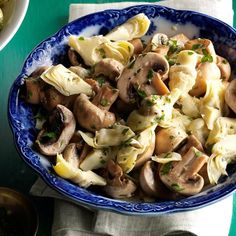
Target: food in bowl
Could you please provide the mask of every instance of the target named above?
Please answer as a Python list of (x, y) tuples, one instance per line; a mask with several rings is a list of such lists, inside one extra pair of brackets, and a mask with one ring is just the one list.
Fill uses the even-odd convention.
[(5, 4), (10, 0), (0, 0), (0, 31), (3, 27), (4, 23), (4, 15), (2, 9), (2, 8), (4, 5)]
[(235, 160), (236, 121), (234, 117), (235, 109), (233, 99), (234, 81), (228, 82), (231, 75), (231, 67), (226, 58), (216, 54), (212, 41), (206, 38), (197, 38), (189, 39), (185, 34), (179, 34), (169, 37), (161, 32), (157, 32), (146, 42), (141, 41), (150, 27), (150, 21), (146, 15), (138, 14), (105, 35), (96, 35), (88, 38), (83, 35), (71, 35), (68, 39), (68, 60), (62, 63), (45, 67), (40, 67), (24, 80), (25, 98), (27, 102), (34, 105), (37, 111), (35, 115), (36, 125), (39, 131), (34, 147), (51, 161), (54, 171), (60, 176), (86, 188), (97, 185), (100, 191), (114, 198), (129, 198), (135, 196), (145, 200), (146, 196), (164, 200), (176, 199), (197, 194), (210, 185), (216, 184), (221, 176), (226, 174), (226, 166)]

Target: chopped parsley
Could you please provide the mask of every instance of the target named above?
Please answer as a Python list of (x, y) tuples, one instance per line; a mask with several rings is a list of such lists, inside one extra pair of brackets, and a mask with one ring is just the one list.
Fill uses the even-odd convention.
[(102, 58), (106, 58), (106, 54), (104, 49), (102, 48), (98, 49), (98, 50)]
[(201, 157), (202, 155), (203, 154), (199, 151), (195, 151), (195, 156), (197, 157)]
[(182, 188), (179, 184), (175, 183), (173, 183), (172, 185), (171, 183), (171, 188), (176, 191), (178, 192), (184, 190), (184, 188)]
[(107, 162), (103, 159), (101, 159), (100, 162), (101, 164), (105, 164)]
[(213, 57), (205, 50), (207, 49), (202, 49), (203, 55), (204, 55), (201, 60), (202, 64), (204, 62), (213, 62)]
[(204, 47), (204, 45), (200, 43), (192, 45), (192, 50), (195, 50), (200, 49)]
[(106, 81), (105, 78), (101, 77), (97, 77), (99, 78), (96, 78), (96, 80), (98, 83), (101, 88), (102, 86)]
[(189, 51), (188, 54), (189, 55), (193, 55), (194, 52)]
[(128, 132), (129, 128), (125, 128), (124, 130), (123, 128), (122, 135), (124, 135)]
[(28, 99), (30, 99), (33, 95), (32, 91), (28, 91), (27, 96)]
[(152, 81), (153, 77), (153, 72), (155, 72), (151, 69), (150, 68), (147, 74), (147, 79), (150, 83)]
[(225, 59), (223, 59), (222, 62), (223, 64), (227, 64), (229, 62)]
[(80, 41), (84, 41), (85, 40), (83, 36), (81, 36), (77, 39)]
[(160, 117), (158, 116), (155, 117), (151, 123), (153, 125), (158, 123), (162, 120), (164, 120), (165, 116), (165, 114), (162, 114)]
[(169, 40), (168, 45), (169, 43), (170, 47), (168, 53), (169, 54), (175, 53), (175, 52), (179, 51), (180, 48), (179, 47), (177, 43), (177, 40)]
[(109, 101), (106, 99), (101, 99), (100, 104), (105, 107), (109, 105), (110, 105)]
[(136, 90), (138, 95), (142, 98), (143, 98), (147, 97), (147, 93), (146, 95), (145, 91), (142, 90), (137, 88)]
[(170, 134), (169, 139), (171, 139), (171, 140), (175, 138), (172, 134), (171, 136)]
[(172, 162), (167, 162), (169, 163), (165, 163), (162, 167), (160, 171), (160, 174), (163, 175), (168, 175), (172, 168)]
[(42, 134), (42, 138), (44, 138), (55, 139), (57, 136), (55, 132), (45, 132)]

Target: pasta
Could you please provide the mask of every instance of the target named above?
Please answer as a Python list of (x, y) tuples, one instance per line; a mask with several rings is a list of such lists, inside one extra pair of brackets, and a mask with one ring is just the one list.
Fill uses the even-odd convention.
[[(48, 68), (40, 68), (25, 79), (26, 101), (40, 109), (36, 121), (36, 126), (39, 131), (35, 145), (42, 154), (47, 155), (56, 174), (82, 187), (93, 189), (91, 185), (98, 185), (101, 193), (116, 198), (139, 197), (142, 201), (147, 196), (163, 200), (163, 191), (168, 199), (194, 195), (202, 191), (204, 186), (217, 184), (222, 175), (227, 175), (227, 165), (236, 161), (236, 120), (227, 106), (232, 88), (228, 89), (228, 80), (231, 69), (228, 61), (216, 54), (213, 43), (208, 39), (190, 39), (182, 33), (171, 37), (159, 32), (147, 41), (145, 46), (142, 41), (150, 26), (150, 21), (142, 12), (113, 29), (108, 34), (85, 37), (81, 35), (72, 35), (68, 37), (68, 68), (62, 64), (53, 65)], [(150, 192), (151, 184), (162, 183), (162, 192)], [(146, 181), (147, 176), (152, 176), (150, 180)], [(202, 174), (206, 168), (208, 173)], [(227, 100), (224, 99), (227, 90)], [(225, 67), (221, 63), (228, 63)]]

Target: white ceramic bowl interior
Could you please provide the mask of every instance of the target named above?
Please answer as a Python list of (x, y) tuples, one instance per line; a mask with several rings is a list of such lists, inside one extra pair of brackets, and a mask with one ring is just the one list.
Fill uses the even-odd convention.
[(10, 0), (2, 7), (4, 18), (4, 24), (3, 28), (0, 32), (0, 51), (6, 46), (13, 37), (19, 28), (25, 16), (29, 4), (29, 0)]

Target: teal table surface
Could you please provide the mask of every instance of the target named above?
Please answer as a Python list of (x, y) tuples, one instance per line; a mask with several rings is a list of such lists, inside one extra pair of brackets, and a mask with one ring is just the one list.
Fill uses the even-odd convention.
[[(69, 7), (70, 3), (88, 3), (117, 2), (115, 1), (105, 1), (99, 0), (95, 1), (89, 0), (84, 1), (62, 0), (43, 0), (39, 1), (35, 0), (31, 0), (29, 6), (26, 16), (20, 28), (14, 37), (10, 42), (0, 53), (0, 93), (1, 97), (0, 102), (0, 115), (1, 119), (0, 124), (0, 148), (1, 152), (0, 159), (0, 186), (4, 186), (13, 188), (28, 195), (29, 190), (38, 176), (21, 160), (14, 146), (12, 135), (8, 124), (7, 111), (7, 100), (10, 87), (14, 80), (20, 72), (24, 60), (31, 50), (41, 41), (54, 33), (67, 23)], [(39, 214), (39, 226), (38, 235), (46, 236), (50, 234), (53, 215), (53, 199), (45, 198), (40, 198), (29, 196), (35, 204)], [(234, 211), (229, 236), (236, 236), (236, 193), (234, 196)], [(234, 9), (236, 9), (236, 0), (234, 0)], [(236, 28), (236, 16), (233, 23)]]

